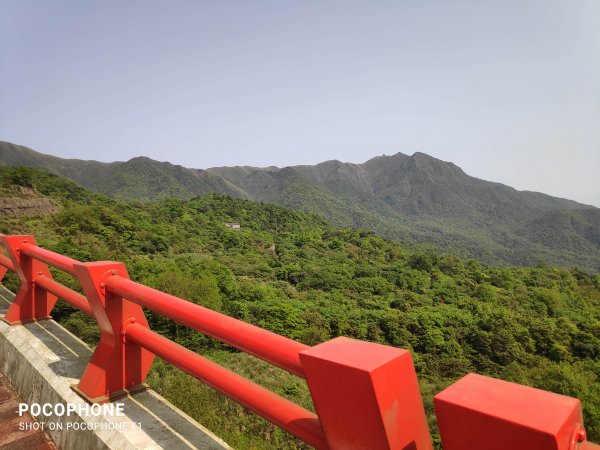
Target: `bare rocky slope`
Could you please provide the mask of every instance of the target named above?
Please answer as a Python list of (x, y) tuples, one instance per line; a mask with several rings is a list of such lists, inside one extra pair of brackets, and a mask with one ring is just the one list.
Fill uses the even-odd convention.
[(0, 217), (23, 216), (30, 216), (53, 213), (57, 211), (57, 207), (51, 199), (41, 195), (33, 189), (28, 187), (12, 185), (0, 188)]

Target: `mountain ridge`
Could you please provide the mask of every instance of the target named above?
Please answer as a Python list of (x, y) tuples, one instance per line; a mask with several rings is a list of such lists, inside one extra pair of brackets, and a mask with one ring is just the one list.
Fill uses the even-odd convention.
[(595, 224), (600, 222), (600, 209), (571, 200), (531, 191), (520, 191), (506, 185), (470, 176), (454, 163), (443, 161), (421, 152), (377, 156), (359, 164), (330, 160), (314, 165), (275, 167), (232, 166), (194, 169), (141, 156), (113, 163), (61, 158), (40, 153), (28, 148), (6, 142), (0, 142), (0, 164), (36, 167), (71, 179), (85, 187), (118, 198), (151, 200), (169, 197), (190, 198), (214, 192), (244, 199), (274, 203), (323, 216), (335, 225), (367, 229), (394, 240), (424, 244), (477, 257), (488, 263), (532, 265), (542, 261), (560, 265), (577, 265), (600, 272), (600, 231)]

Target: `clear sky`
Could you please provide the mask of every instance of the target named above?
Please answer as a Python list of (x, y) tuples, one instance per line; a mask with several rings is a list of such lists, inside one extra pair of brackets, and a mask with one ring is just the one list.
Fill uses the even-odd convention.
[(57, 156), (105, 161), (124, 160), (140, 155), (196, 168), (226, 165), (277, 165), (312, 164), (330, 159), (359, 163), (381, 154), (424, 152), (459, 165), (470, 175), (600, 206), (600, 0), (345, 1), (134, 1), (2, 0), (0, 4), (0, 138)]

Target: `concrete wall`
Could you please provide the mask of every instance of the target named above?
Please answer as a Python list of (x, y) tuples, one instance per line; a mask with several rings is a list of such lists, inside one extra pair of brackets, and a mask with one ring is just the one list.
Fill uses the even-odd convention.
[[(124, 404), (125, 417), (99, 416), (84, 413), (68, 416), (37, 417), (59, 448), (76, 450), (87, 449), (190, 449), (231, 449), (228, 445), (153, 391), (149, 390), (118, 401)], [(77, 407), (87, 404), (70, 387), (77, 383), (93, 352), (88, 346), (54, 321), (49, 320), (20, 326), (11, 326), (0, 320), (0, 370), (26, 403), (72, 404)], [(5, 313), (14, 295), (0, 284), (0, 316)], [(99, 427), (95, 430), (76, 430), (72, 428), (81, 427)], [(62, 423), (63, 430), (51, 430), (50, 426), (58, 426)], [(134, 424), (141, 423), (141, 428)]]

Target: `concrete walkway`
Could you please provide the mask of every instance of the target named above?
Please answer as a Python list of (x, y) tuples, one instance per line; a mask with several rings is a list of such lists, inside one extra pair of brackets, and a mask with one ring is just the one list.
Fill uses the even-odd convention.
[(18, 404), (22, 402), (8, 382), (8, 381), (0, 372), (0, 449), (5, 450), (27, 449), (30, 450), (57, 450), (57, 448), (46, 433), (39, 429), (37, 431), (33, 429), (20, 430), (27, 425), (31, 427), (39, 427), (38, 422), (28, 414), (24, 414), (21, 418), (18, 414)]

